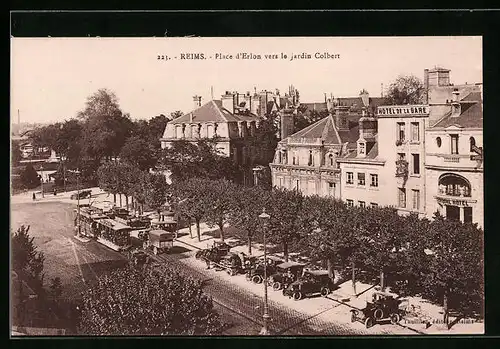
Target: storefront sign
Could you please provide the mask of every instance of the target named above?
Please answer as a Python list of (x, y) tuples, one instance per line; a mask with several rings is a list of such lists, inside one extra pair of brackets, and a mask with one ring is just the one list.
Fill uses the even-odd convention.
[(425, 116), (429, 114), (429, 105), (397, 105), (393, 106), (379, 106), (377, 112), (379, 116), (395, 116), (399, 115), (401, 116), (410, 115), (421, 116)]
[(459, 199), (441, 198), (437, 197), (436, 200), (437, 198), (438, 203), (445, 205), (462, 206), (469, 206), (470, 201)]

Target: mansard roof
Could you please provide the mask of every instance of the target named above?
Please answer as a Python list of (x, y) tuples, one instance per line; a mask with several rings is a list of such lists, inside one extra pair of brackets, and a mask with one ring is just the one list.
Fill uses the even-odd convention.
[(170, 123), (175, 124), (179, 124), (195, 122), (218, 122), (222, 123), (244, 121), (255, 121), (260, 119), (257, 116), (252, 114), (246, 115), (233, 114), (222, 106), (222, 100), (211, 100), (200, 107), (186, 114), (171, 121)]

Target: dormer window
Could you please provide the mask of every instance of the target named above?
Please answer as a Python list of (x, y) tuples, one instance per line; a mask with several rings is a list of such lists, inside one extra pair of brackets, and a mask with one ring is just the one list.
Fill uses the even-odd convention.
[(334, 158), (333, 154), (329, 154), (329, 166), (333, 167), (334, 165)]
[(365, 155), (366, 148), (366, 144), (364, 143), (359, 143), (359, 147), (358, 151), (359, 155)]

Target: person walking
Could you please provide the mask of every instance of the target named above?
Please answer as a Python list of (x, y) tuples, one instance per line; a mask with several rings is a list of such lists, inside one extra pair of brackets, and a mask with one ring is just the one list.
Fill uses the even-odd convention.
[(36, 199), (36, 195), (33, 191), (32, 198), (34, 202)]

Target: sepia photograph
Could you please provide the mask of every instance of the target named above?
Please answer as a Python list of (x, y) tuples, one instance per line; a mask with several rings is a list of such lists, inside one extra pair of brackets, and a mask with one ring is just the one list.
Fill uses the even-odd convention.
[(53, 336), (363, 336), (476, 335), (485, 333), (483, 134), (483, 40), (481, 36), (222, 37), (11, 37), (10, 87), (10, 337)]

